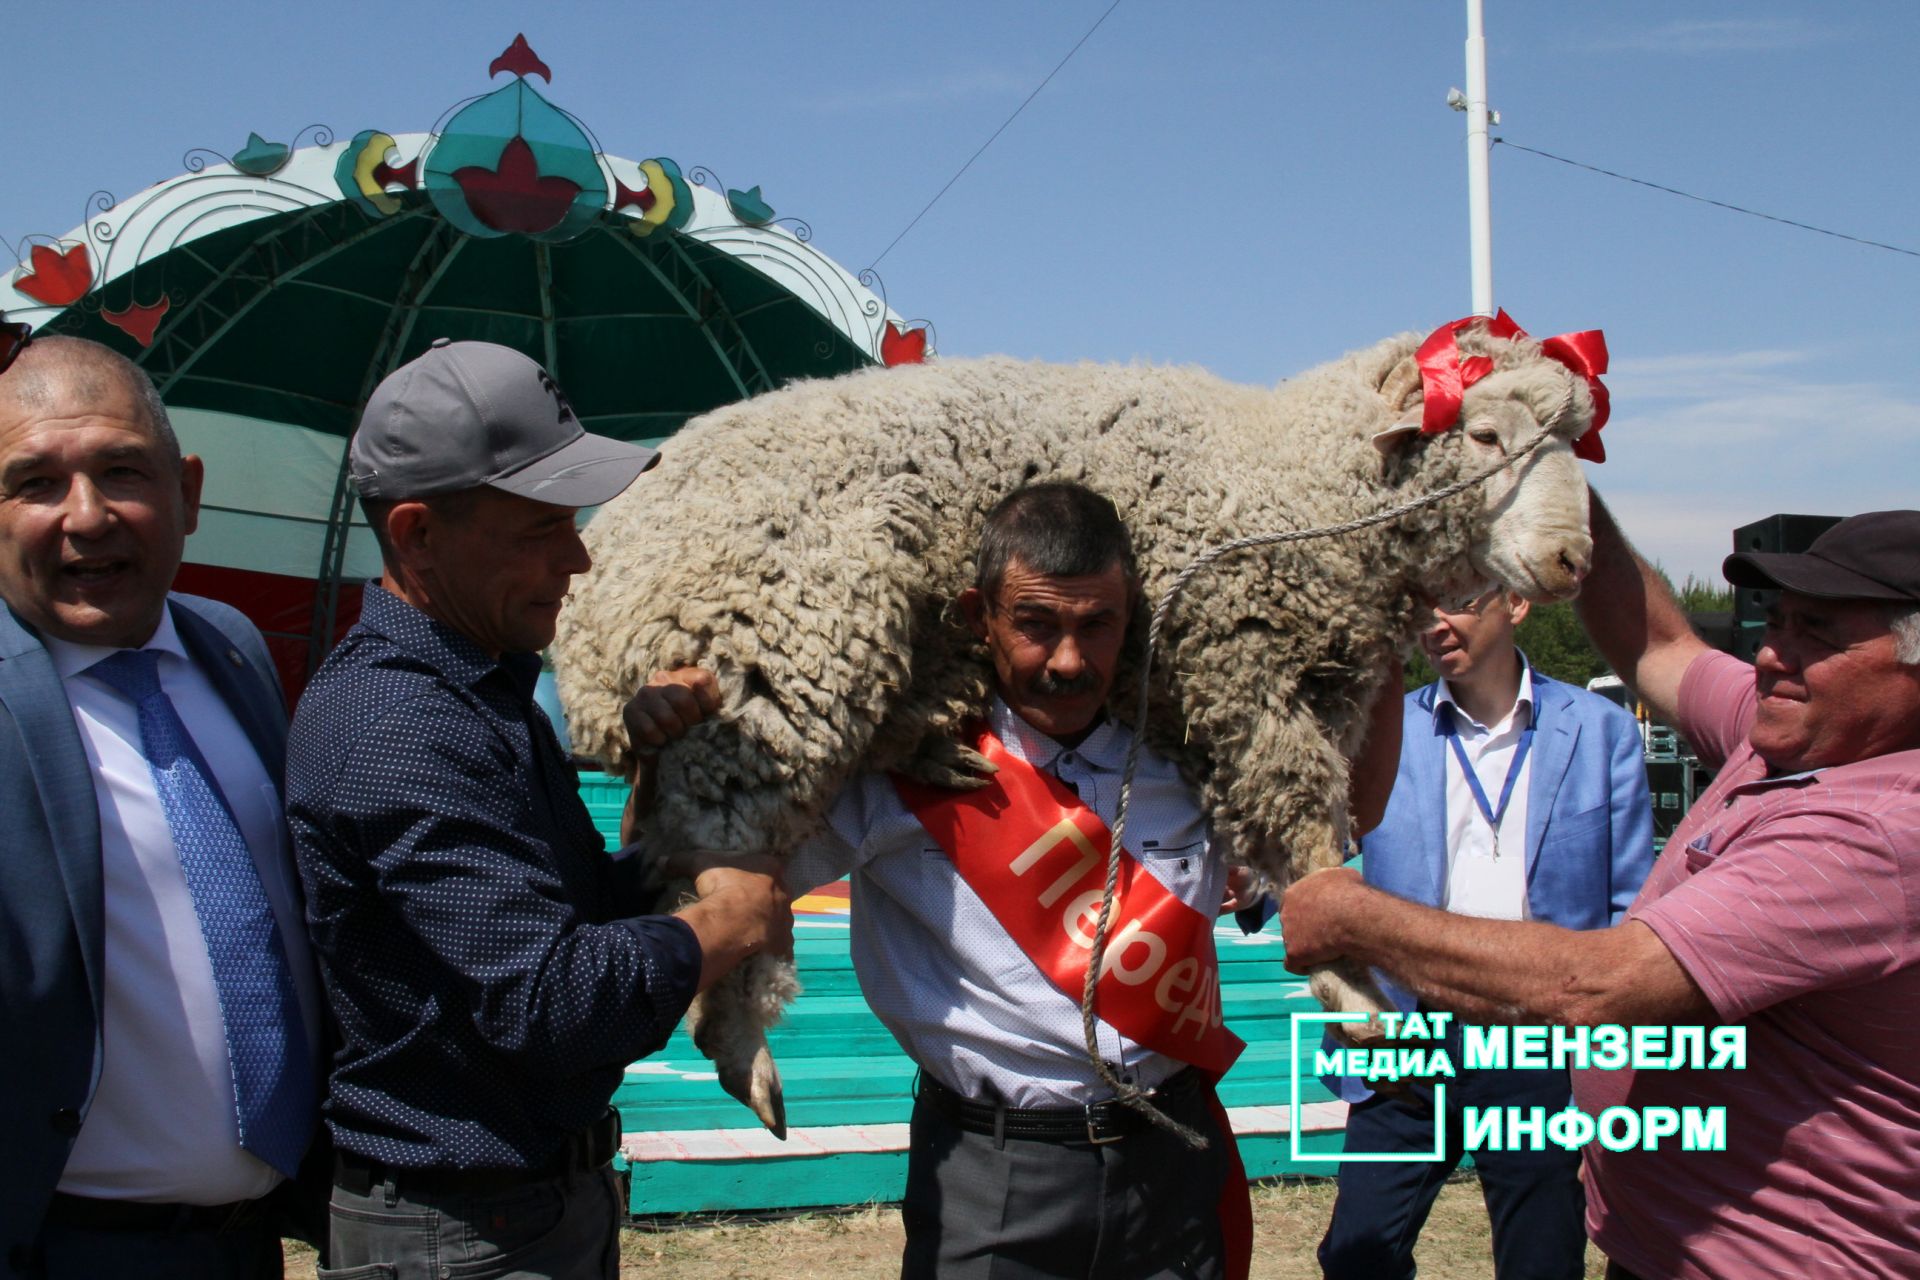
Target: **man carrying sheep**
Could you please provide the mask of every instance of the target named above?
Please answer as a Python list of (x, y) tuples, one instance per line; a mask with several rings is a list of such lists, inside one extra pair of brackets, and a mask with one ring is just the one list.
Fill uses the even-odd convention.
[(1332, 871), (1302, 880), (1282, 904), (1291, 967), (1346, 956), (1387, 969), (1430, 1003), (1476, 1020), (1595, 1026), (1685, 1026), (1738, 1024), (1745, 1056), (1704, 1070), (1675, 1032), (1672, 1068), (1575, 1069), (1574, 1103), (1590, 1117), (1614, 1107), (1724, 1108), (1724, 1150), (1685, 1150), (1679, 1141), (1584, 1149), (1589, 1229), (1617, 1280), (1774, 1275), (1915, 1276), (1920, 1242), (1920, 1035), (1910, 1014), (1920, 995), (1920, 511), (1874, 512), (1840, 521), (1802, 554), (1733, 554), (1723, 569), (1737, 587), (1779, 589), (1754, 666), (1709, 650), (1694, 634), (1664, 581), (1631, 551), (1598, 500), (1593, 504), (1594, 565), (1579, 606), (1598, 648), (1650, 706), (1722, 769), (1670, 840), (1622, 925), (1580, 933), (1538, 922), (1471, 921), (1366, 888), (1352, 872)]
[(307, 896), (309, 926), (345, 1044), (335, 1056), (326, 1112), (337, 1150), (329, 1262), (343, 1274), (616, 1276), (621, 1203), (609, 1165), (620, 1132), (608, 1102), (628, 1063), (662, 1045), (694, 996), (750, 953), (789, 948), (791, 920), (777, 879), (750, 868), (694, 868), (699, 899), (672, 916), (640, 915), (631, 864), (609, 860), (533, 687), (570, 579), (590, 564), (575, 527), (576, 509), (615, 497), (652, 461), (652, 452), (586, 433), (549, 375), (525, 356), (494, 344), (439, 342), (377, 387), (350, 447), (351, 475), (383, 550), (384, 578), (368, 588), (360, 620), (309, 685), (290, 731), (287, 807)]
[[(1227, 883), (1193, 792), (1167, 760), (1143, 750), (1133, 779), (1122, 881), (1099, 999), (1098, 1045), (1113, 1074), (1209, 1141), (1198, 1151), (1115, 1100), (1087, 1060), (1079, 1004), (1131, 732), (1104, 714), (1140, 594), (1130, 538), (1110, 501), (1078, 485), (1047, 482), (1016, 491), (989, 513), (981, 535), (975, 586), (959, 597), (960, 610), (993, 659), (994, 695), (967, 740), (998, 769), (977, 791), (947, 791), (876, 773), (854, 781), (832, 808), (828, 829), (794, 853), (789, 887), (813, 886), (852, 872), (852, 954), (866, 999), (920, 1069), (904, 1205), (905, 1277), (1244, 1276), (1250, 1236), (1244, 1177), (1212, 1085), (1242, 1047), (1221, 1022), (1212, 929)], [(703, 714), (687, 689), (663, 683), (635, 699), (663, 741)], [(705, 673), (673, 673), (699, 685)]]

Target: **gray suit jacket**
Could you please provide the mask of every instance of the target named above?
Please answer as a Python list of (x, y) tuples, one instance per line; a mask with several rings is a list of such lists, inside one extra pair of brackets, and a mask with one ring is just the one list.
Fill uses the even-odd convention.
[[(98, 808), (86, 754), (59, 675), (38, 636), (0, 605), (0, 832), (0, 1047), (0, 1128), (7, 1156), (0, 1160), (0, 1278), (26, 1274), (33, 1240), (94, 1095), (101, 1068), (104, 909)], [(287, 722), (277, 679), (260, 634), (240, 613), (222, 603), (174, 594), (169, 603), (183, 646), (236, 715), (276, 785), (282, 776)]]

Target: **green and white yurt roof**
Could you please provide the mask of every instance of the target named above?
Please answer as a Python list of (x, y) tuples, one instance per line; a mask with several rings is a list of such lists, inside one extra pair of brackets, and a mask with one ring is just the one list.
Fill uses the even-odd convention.
[(91, 337), (126, 352), (155, 379), (186, 448), (209, 459), (206, 513), (188, 549), (189, 562), (319, 579), (377, 573), (377, 554), (364, 534), (326, 555), (328, 522), (338, 520), (343, 448), (366, 396), (382, 376), (441, 337), (488, 340), (519, 348), (551, 369), (590, 431), (656, 444), (694, 415), (793, 380), (920, 358), (928, 335), (900, 320), (872, 290), (810, 244), (806, 224), (777, 217), (757, 188), (722, 190), (712, 174), (658, 156), (638, 162), (604, 154), (583, 124), (547, 99), (532, 81), (552, 76), (519, 38), (488, 70), (507, 82), (456, 107), (428, 133), (311, 129), (284, 143), (253, 136), (231, 156), (190, 153), (186, 172), (118, 203), (101, 196), (85, 222), (62, 237), (28, 237), (18, 266), (0, 285), (0, 310), (40, 331)]

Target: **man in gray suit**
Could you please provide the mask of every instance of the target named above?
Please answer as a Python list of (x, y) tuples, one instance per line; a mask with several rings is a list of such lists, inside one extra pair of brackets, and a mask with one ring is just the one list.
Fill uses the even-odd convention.
[(51, 337), (27, 345), (0, 378), (0, 805), (7, 829), (0, 869), (0, 1067), (0, 1277), (279, 1277), (279, 1225), (267, 1200), (297, 1168), (316, 1130), (321, 1002), (304, 936), (279, 795), (286, 720), (280, 692), (258, 631), (232, 608), (168, 591), (197, 517), (203, 466), (182, 454), (151, 383), (127, 360), (99, 344)]

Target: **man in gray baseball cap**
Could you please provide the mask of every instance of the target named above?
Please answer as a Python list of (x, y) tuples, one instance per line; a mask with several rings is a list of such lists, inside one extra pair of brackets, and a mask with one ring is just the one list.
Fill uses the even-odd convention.
[(792, 945), (786, 896), (772, 867), (700, 869), (696, 901), (671, 916), (649, 915), (630, 860), (609, 858), (577, 792), (576, 777), (532, 691), (571, 579), (591, 564), (575, 525), (578, 509), (615, 498), (655, 461), (653, 451), (586, 433), (553, 378), (526, 355), (493, 344), (440, 342), (385, 379), (370, 399), (349, 450), (350, 475), (382, 547), (384, 577), (367, 588), (361, 618), (310, 683), (293, 722), (288, 753), (288, 818), (307, 891), (310, 929), (344, 1041), (334, 1058), (326, 1114), (338, 1152), (330, 1229), (331, 1267), (453, 1268), (554, 1276), (615, 1276), (621, 1202), (609, 1167), (621, 1130), (608, 1102), (628, 1063), (661, 1047), (693, 997), (748, 955)]
[(361, 498), (375, 501), (425, 497), (484, 486), (557, 506), (592, 507), (616, 497), (659, 459), (654, 450), (585, 432), (565, 396), (548, 372), (519, 351), (492, 343), (438, 340), (422, 355), (384, 379), (370, 398), (350, 447), (350, 478)]

